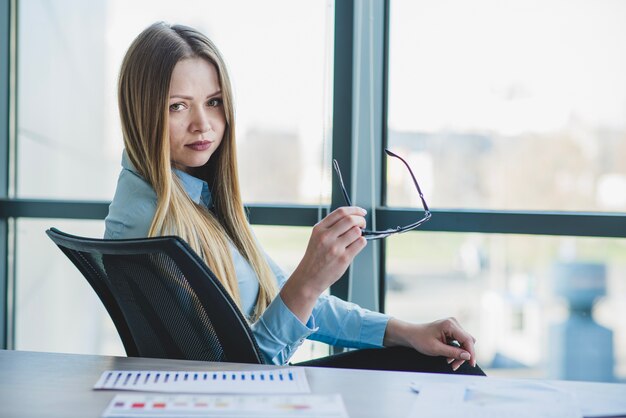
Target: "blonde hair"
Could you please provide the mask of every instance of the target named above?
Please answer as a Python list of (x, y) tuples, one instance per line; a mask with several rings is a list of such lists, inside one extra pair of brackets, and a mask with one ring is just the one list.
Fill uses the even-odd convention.
[[(177, 235), (186, 241), (206, 262), (241, 308), (239, 290), (230, 248), (230, 242), (251, 265), (259, 280), (259, 291), (252, 320), (259, 317), (277, 293), (276, 280), (250, 229), (240, 194), (236, 157), (234, 114), (231, 86), (225, 64), (217, 48), (206, 36), (189, 27), (158, 22), (145, 29), (132, 43), (123, 60), (119, 78), (119, 107), (125, 147), (132, 163), (138, 171), (153, 187), (157, 196), (157, 209), (148, 236)], [(193, 174), (210, 185), (213, 199), (213, 211), (191, 201), (177, 176), (173, 173), (170, 158), (168, 119), (168, 99), (171, 76), (175, 66), (181, 59), (201, 57), (215, 66), (219, 76), (226, 122), (226, 127), (221, 144), (205, 165), (196, 169)]]

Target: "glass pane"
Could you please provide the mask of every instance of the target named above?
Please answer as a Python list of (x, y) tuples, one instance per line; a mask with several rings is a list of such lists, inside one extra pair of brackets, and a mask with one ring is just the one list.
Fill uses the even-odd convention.
[[(626, 211), (626, 85), (626, 2), (613, 0), (551, 1), (508, 0), (504, 1), (480, 0), (468, 2), (457, 0), (430, 1), (418, 0), (392, 0), (390, 7), (390, 34), (388, 140), (390, 147), (408, 158), (432, 208), (472, 208), (526, 210)], [(388, 203), (397, 206), (419, 206), (411, 182), (400, 163), (389, 161), (387, 177)]]
[[(101, 237), (103, 233), (102, 221), (70, 221), (53, 219), (37, 220), (20, 219), (17, 223), (16, 274), (16, 349), (22, 350), (112, 355), (126, 355), (114, 325), (97, 296), (78, 270), (44, 233), (50, 226), (75, 235), (90, 237)], [(254, 230), (268, 255), (289, 275), (294, 270), (304, 253), (310, 234), (310, 228), (261, 226), (255, 226)], [(296, 362), (329, 355), (328, 345), (306, 340), (291, 360)]]
[(32, 0), (20, 3), (19, 19), (18, 122), (18, 195), (22, 197), (88, 199), (110, 200), (114, 194), (123, 145), (117, 107), (116, 82), (122, 58), (135, 36), (151, 23), (161, 20), (193, 26), (210, 36), (220, 48), (229, 66), (235, 94), (240, 171), (244, 200), (248, 202), (327, 203), (329, 199), (328, 159), (323, 157), (330, 152), (328, 121), (332, 60), (333, 5), (331, 1), (295, 2), (286, 0), (254, 1), (187, 0), (175, 2), (147, 0), (125, 1)]
[(92, 237), (101, 237), (104, 231), (102, 221), (72, 221), (52, 219), (36, 220), (19, 219), (17, 223), (16, 266), (15, 349), (22, 350), (125, 356), (125, 351), (112, 321), (96, 294), (79, 271), (52, 241), (45, 234), (46, 228), (55, 227), (70, 234)]
[[(289, 276), (295, 269), (304, 255), (312, 229), (308, 227), (288, 227), (255, 225), (254, 230), (256, 235), (266, 252), (285, 272)], [(306, 340), (295, 353), (290, 361), (293, 363), (304, 361), (326, 356), (330, 354), (330, 348), (328, 345), (314, 341)]]
[(419, 232), (401, 235), (387, 241), (386, 312), (418, 323), (454, 316), (477, 340), (477, 358), (488, 374), (515, 377), (532, 377), (581, 380), (613, 381), (626, 379), (626, 325), (622, 319), (626, 314), (626, 239), (616, 239)]

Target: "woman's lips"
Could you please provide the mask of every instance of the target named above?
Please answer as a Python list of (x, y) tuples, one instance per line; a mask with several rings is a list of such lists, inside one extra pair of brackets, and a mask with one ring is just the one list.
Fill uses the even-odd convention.
[(206, 150), (211, 146), (212, 142), (213, 141), (208, 141), (204, 140), (202, 141), (198, 141), (190, 144), (184, 145), (196, 151), (202, 151)]

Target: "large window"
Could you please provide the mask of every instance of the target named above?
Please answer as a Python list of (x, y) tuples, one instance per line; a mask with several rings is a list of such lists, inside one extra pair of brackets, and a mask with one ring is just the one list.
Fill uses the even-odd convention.
[[(626, 3), (619, 1), (436, 1), (391, 0), (390, 5), (389, 37), (388, 146), (409, 159), (432, 210), (626, 212), (626, 78)], [(616, 318), (623, 317), (626, 259), (626, 243), (624, 239), (487, 234), (415, 233), (388, 239), (386, 255), (386, 311), (423, 322), (454, 314), (477, 338), (481, 364), (491, 372), (512, 375), (607, 381), (626, 378), (626, 326)], [(386, 172), (387, 204), (393, 207), (420, 207), (419, 199), (403, 165), (390, 161)], [(567, 212), (557, 222), (567, 223)]]
[[(333, 37), (333, 6), (331, 1), (295, 2), (285, 0), (257, 1), (104, 1), (86, 2), (75, 0), (48, 1), (31, 0), (19, 2), (18, 22), (17, 121), (17, 198), (89, 200), (109, 201), (113, 196), (119, 171), (123, 144), (118, 116), (116, 83), (121, 62), (127, 48), (140, 31), (155, 21), (186, 24), (204, 32), (218, 45), (226, 60), (234, 87), (240, 176), (244, 202), (328, 205), (330, 197), (330, 171), (322, 168), (329, 164)], [(83, 221), (18, 219), (16, 223), (15, 272), (15, 345), (16, 349), (123, 355), (123, 348), (110, 319), (83, 277), (44, 234), (51, 225), (74, 235), (102, 237), (103, 221)], [(288, 273), (294, 267), (294, 249), (302, 249), (307, 239), (287, 228), (261, 227), (259, 234), (266, 250)], [(316, 355), (321, 347), (310, 343), (301, 349), (300, 360)]]
[[(390, 31), (388, 140), (390, 147), (405, 154), (413, 165), (433, 208), (465, 208), (527, 210), (626, 211), (626, 94), (626, 2), (610, 0), (590, 1), (436, 1), (392, 0), (390, 6)], [(418, 203), (409, 189), (413, 186), (402, 177), (403, 167), (390, 164), (387, 180), (389, 205), (412, 206)]]
[(320, 204), (329, 201), (328, 177), (322, 165), (331, 146), (328, 136), (331, 89), (333, 8), (329, 1), (297, 2), (282, 0), (262, 1), (219, 1), (189, 0), (176, 2), (100, 0), (89, 2), (74, 0), (49, 1), (31, 0), (19, 2), (18, 27), (18, 139), (17, 196), (59, 199), (112, 199), (119, 169), (123, 144), (118, 116), (116, 83), (120, 65), (127, 48), (140, 31), (155, 21), (186, 24), (204, 32), (218, 45), (228, 65), (234, 87), (240, 168), (245, 202), (297, 203)]
[(421, 323), (454, 315), (477, 339), (477, 349), (480, 364), (492, 374), (608, 381), (626, 378), (626, 324), (622, 321), (626, 299), (626, 239), (615, 239), (486, 234), (431, 233), (422, 232), (402, 235), (388, 240), (387, 253), (386, 307), (387, 313)]
[(104, 230), (103, 221), (82, 221), (51, 219), (22, 219), (17, 222), (16, 274), (15, 321), (15, 349), (25, 350), (94, 354), (125, 355), (125, 352), (114, 325), (96, 294), (79, 271), (43, 232), (51, 226), (83, 236), (101, 236)]

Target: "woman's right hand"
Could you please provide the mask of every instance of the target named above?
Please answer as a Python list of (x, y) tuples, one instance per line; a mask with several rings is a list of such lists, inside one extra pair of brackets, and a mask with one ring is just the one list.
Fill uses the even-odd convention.
[(317, 299), (326, 289), (340, 278), (347, 269), (356, 255), (366, 246), (367, 241), (362, 236), (361, 229), (365, 228), (365, 219), (366, 211), (358, 207), (340, 207), (332, 212), (320, 222), (314, 226), (304, 257), (281, 290), (280, 294), (283, 301), (294, 314), (305, 324), (308, 320)]

